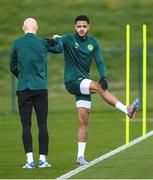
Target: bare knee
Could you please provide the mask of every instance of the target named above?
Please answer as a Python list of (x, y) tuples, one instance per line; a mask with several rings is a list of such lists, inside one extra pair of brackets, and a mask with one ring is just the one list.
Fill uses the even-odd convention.
[(100, 91), (102, 91), (102, 89), (100, 85), (101, 84), (96, 83), (98, 82), (92, 81), (90, 84), (90, 85), (89, 89), (91, 93), (96, 93)]

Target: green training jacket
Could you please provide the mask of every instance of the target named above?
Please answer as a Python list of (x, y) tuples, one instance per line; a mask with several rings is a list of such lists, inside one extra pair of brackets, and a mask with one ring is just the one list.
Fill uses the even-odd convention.
[(35, 90), (48, 89), (47, 74), (47, 52), (57, 53), (61, 52), (61, 47), (57, 45), (53, 46), (55, 47), (49, 46), (49, 45), (46, 40), (43, 39), (32, 33), (26, 33), (24, 36), (14, 41), (11, 53), (10, 68), (11, 72), (18, 78), (18, 85), (17, 90), (25, 90), (23, 89)]
[(96, 39), (90, 36), (87, 36), (83, 39), (79, 37), (76, 33), (71, 33), (66, 35), (65, 35), (60, 38), (57, 38), (57, 42), (62, 44), (64, 52), (65, 65), (64, 70), (64, 79), (65, 83), (68, 83), (79, 78), (89, 78), (89, 73), (92, 60), (95, 59), (100, 76), (107, 76), (107, 74), (103, 58), (99, 43), (98, 42)]

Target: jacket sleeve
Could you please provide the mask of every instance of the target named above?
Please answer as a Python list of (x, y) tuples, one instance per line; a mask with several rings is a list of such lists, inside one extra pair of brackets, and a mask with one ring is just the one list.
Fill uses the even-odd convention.
[(63, 51), (63, 46), (62, 39), (60, 38), (57, 38), (53, 39), (45, 39), (45, 41), (47, 48), (48, 52), (49, 52), (56, 54), (64, 52)]
[(94, 56), (96, 63), (100, 76), (106, 76), (107, 78), (107, 72), (105, 66), (103, 57), (100, 47), (99, 43), (96, 41), (95, 49), (94, 52)]
[(18, 78), (19, 72), (18, 73), (17, 62), (17, 56), (15, 48), (15, 47), (14, 43), (11, 51), (10, 64), (10, 70), (14, 75), (15, 76)]

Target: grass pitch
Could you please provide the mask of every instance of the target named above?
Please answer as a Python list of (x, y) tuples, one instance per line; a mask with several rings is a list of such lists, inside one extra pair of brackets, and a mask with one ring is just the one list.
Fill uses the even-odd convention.
[[(32, 179), (36, 179), (40, 178), (44, 179), (51, 178), (55, 178), (77, 167), (77, 165), (75, 164), (77, 152), (77, 143), (76, 136), (78, 124), (75, 109), (72, 104), (73, 101), (70, 96), (66, 96), (66, 97), (53, 103), (53, 109), (48, 118), (48, 126), (50, 138), (49, 145), (50, 146), (49, 151), (48, 160), (52, 165), (52, 167), (47, 169), (42, 169), (36, 168), (33, 170), (28, 170), (22, 169), (26, 159), (23, 150), (21, 138), (21, 129), (19, 117), (18, 115), (7, 115), (0, 116), (0, 152), (1, 156), (0, 165), (0, 178), (8, 178), (24, 179), (28, 178)], [(86, 150), (86, 158), (90, 161), (124, 144), (125, 144), (125, 125), (124, 114), (112, 108), (100, 101), (99, 96), (93, 96), (93, 107), (91, 111), (89, 123), (89, 133), (88, 142)], [(113, 178), (124, 177), (122, 173), (120, 176), (120, 169), (123, 165), (120, 165), (117, 171), (114, 169), (118, 167), (114, 165), (118, 162), (121, 163), (123, 158), (128, 164), (132, 161), (134, 164), (133, 156), (128, 155), (128, 151), (124, 151), (124, 156), (117, 155), (117, 160), (114, 160), (115, 156), (105, 161), (109, 163), (105, 166), (105, 162), (102, 162), (98, 165), (97, 172), (94, 178), (105, 178), (109, 177)], [(141, 136), (141, 123), (138, 118), (141, 118), (141, 111), (135, 120), (130, 123), (130, 140), (134, 139), (139, 136)], [(34, 158), (36, 164), (38, 161), (38, 156), (37, 127), (35, 114), (33, 116), (33, 125), (32, 129), (33, 135)], [(131, 173), (133, 173), (134, 177), (138, 177), (135, 172), (139, 171), (139, 167), (136, 166), (132, 172), (127, 170), (125, 178), (129, 178), (132, 177)], [(145, 177), (146, 173), (150, 173), (146, 177), (152, 177), (152, 171), (147, 169), (147, 171), (141, 172), (142, 177)], [(87, 169), (87, 174), (79, 175), (78, 178), (90, 178), (91, 176)], [(148, 127), (148, 131), (153, 129), (152, 121), (147, 122)], [(143, 158), (143, 150), (142, 153), (142, 161), (145, 160), (144, 167), (148, 167), (147, 161), (145, 155)], [(143, 145), (142, 150), (148, 149), (151, 144)], [(104, 175), (99, 173), (99, 166), (103, 166), (101, 172), (105, 171)], [(104, 167), (108, 166), (110, 172), (107, 175), (107, 171), (108, 170)], [(147, 158), (151, 158), (151, 151), (150, 153)], [(113, 173), (111, 176), (111, 166)], [(67, 103), (65, 106), (65, 103), (67, 99)], [(148, 118), (150, 113), (148, 111)], [(137, 161), (135, 158), (135, 164)]]
[(153, 168), (153, 160), (152, 162), (153, 153), (152, 149), (153, 143), (153, 137), (149, 137), (151, 138), (146, 139), (142, 142), (130, 148), (103, 161), (84, 171), (83, 171), (76, 175), (70, 178), (81, 179), (131, 179), (152, 179), (153, 177), (152, 166)]
[[(129, 1), (121, 0), (95, 0), (89, 1), (81, 0), (75, 1), (67, 0), (63, 1), (59, 0), (39, 0), (35, 1), (31, 0), (13, 0), (0, 0), (0, 38), (1, 42), (0, 61), (0, 153), (0, 178), (33, 179), (47, 179), (55, 178), (77, 167), (75, 163), (77, 151), (77, 144), (76, 135), (78, 126), (73, 97), (69, 95), (64, 91), (63, 80), (63, 56), (50, 55), (48, 64), (49, 96), (49, 107), (48, 126), (50, 137), (50, 146), (48, 160), (53, 166), (48, 169), (40, 169), (28, 170), (22, 169), (26, 159), (24, 155), (21, 138), (21, 129), (19, 115), (11, 115), (11, 81), (9, 69), (9, 53), (12, 42), (22, 34), (21, 26), (24, 19), (28, 17), (33, 17), (37, 19), (39, 24), (39, 35), (43, 37), (55, 34), (62, 34), (74, 31), (74, 18), (80, 14), (87, 14), (91, 20), (91, 27), (90, 34), (98, 38), (103, 47), (106, 66), (108, 70), (109, 87), (111, 92), (117, 96), (123, 103), (125, 101), (125, 26), (128, 22), (131, 26), (131, 49), (140, 50), (139, 54), (131, 55), (131, 100), (138, 95), (138, 77), (141, 82), (141, 78), (137, 76), (137, 71), (142, 70), (138, 66), (139, 62), (141, 65), (142, 34), (141, 27), (144, 22), (148, 27), (148, 49), (151, 54), (148, 54), (147, 89), (147, 132), (153, 129), (152, 119), (153, 115), (152, 108), (153, 110), (152, 71), (153, 62), (152, 59), (153, 17), (152, 8), (153, 4), (153, 0), (133, 0)], [(86, 158), (90, 161), (124, 144), (125, 142), (125, 119), (123, 114), (113, 109), (100, 100), (99, 96), (93, 96), (93, 106), (91, 112), (89, 123), (89, 136), (86, 151)], [(96, 165), (96, 166), (76, 176), (78, 178), (153, 178), (152, 169), (152, 143), (151, 138), (138, 145), (122, 153)], [(141, 112), (139, 112), (136, 120), (130, 122), (130, 140), (134, 139), (142, 134), (142, 125)], [(36, 119), (34, 114), (32, 131), (33, 133), (33, 145), (35, 162), (38, 163), (38, 153), (37, 130)], [(92, 68), (91, 79), (98, 81), (99, 77), (96, 68)], [(123, 50), (121, 54), (117, 53), (107, 54), (107, 50)]]

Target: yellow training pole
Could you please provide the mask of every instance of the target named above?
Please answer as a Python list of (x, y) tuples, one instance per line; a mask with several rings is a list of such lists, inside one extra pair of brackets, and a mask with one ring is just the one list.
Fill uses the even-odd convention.
[(143, 28), (143, 97), (142, 95), (143, 99), (143, 126), (142, 124), (143, 128), (142, 127), (143, 131), (142, 134), (145, 135), (146, 135), (146, 89), (147, 85), (146, 83), (147, 79), (146, 81), (147, 77), (146, 79), (147, 67), (147, 27), (144, 23)]
[[(128, 23), (126, 26), (126, 105), (128, 106), (130, 102), (129, 103), (130, 99), (129, 101), (130, 97), (130, 26)], [(130, 117), (126, 116), (126, 144), (130, 143), (129, 142), (129, 118)]]

